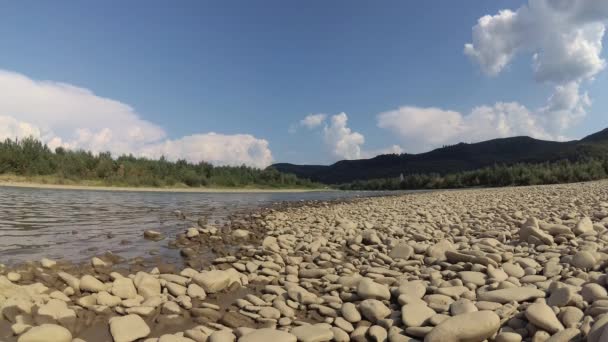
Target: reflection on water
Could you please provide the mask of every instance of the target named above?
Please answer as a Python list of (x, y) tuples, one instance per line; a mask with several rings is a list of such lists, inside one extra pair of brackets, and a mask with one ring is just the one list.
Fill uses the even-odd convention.
[[(289, 201), (346, 199), (358, 196), (377, 195), (381, 193), (353, 192), (259, 193), (180, 193), (158, 192), (125, 192), (74, 190), (37, 189), (0, 187), (0, 263), (10, 264), (30, 260), (38, 260), (44, 257), (59, 259), (80, 260), (111, 251), (128, 258), (144, 255), (153, 250), (163, 254), (174, 255), (174, 251), (167, 250), (167, 240), (155, 242), (143, 240), (143, 231), (150, 229), (158, 230), (170, 238), (192, 225), (200, 217), (206, 217), (210, 223), (224, 222), (229, 216), (267, 207), (276, 202)], [(172, 213), (179, 209), (187, 215), (188, 221), (180, 220)]]

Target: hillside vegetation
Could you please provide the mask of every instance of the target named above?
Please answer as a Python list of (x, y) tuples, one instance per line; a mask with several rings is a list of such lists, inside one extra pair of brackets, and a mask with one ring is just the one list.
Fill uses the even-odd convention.
[(415, 175), (437, 175), (442, 176), (492, 167), (496, 165), (509, 166), (519, 164), (535, 164), (552, 163), (564, 160), (572, 162), (593, 159), (603, 159), (608, 158), (608, 129), (607, 129), (580, 140), (561, 142), (539, 140), (528, 137), (517, 137), (491, 140), (472, 144), (462, 143), (437, 149), (422, 154), (381, 155), (371, 159), (351, 160), (344, 160), (328, 166), (314, 165), (274, 164), (272, 167), (280, 171), (294, 174), (300, 177), (328, 184), (341, 184), (376, 179), (393, 179), (398, 177), (402, 174), (406, 176)]
[(48, 180), (53, 183), (90, 184), (113, 186), (184, 187), (245, 187), (268, 188), (313, 188), (321, 186), (308, 180), (301, 179), (292, 174), (282, 173), (272, 168), (263, 170), (244, 166), (234, 167), (225, 166), (219, 167), (203, 162), (194, 164), (183, 160), (172, 162), (163, 158), (156, 160), (125, 155), (113, 159), (109, 152), (96, 154), (86, 151), (74, 151), (58, 148), (54, 150), (32, 137), (20, 140), (8, 139), (0, 143), (0, 174), (30, 177), (35, 180)]
[(497, 165), (481, 169), (443, 175), (434, 173), (428, 174), (417, 174), (390, 178), (359, 181), (340, 185), (339, 188), (343, 190), (381, 190), (448, 189), (474, 187), (487, 187), (518, 186), (582, 182), (608, 178), (608, 159), (591, 159), (572, 162), (568, 160), (550, 163), (550, 162), (535, 164)]

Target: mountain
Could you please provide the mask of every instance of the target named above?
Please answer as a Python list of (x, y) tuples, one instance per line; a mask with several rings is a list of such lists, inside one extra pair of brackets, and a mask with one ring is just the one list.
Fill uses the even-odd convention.
[(361, 180), (397, 177), (401, 174), (432, 173), (444, 174), (477, 169), (497, 164), (534, 163), (549, 162), (564, 159), (575, 160), (592, 157), (597, 158), (608, 158), (608, 128), (583, 139), (563, 142), (540, 140), (525, 136), (496, 139), (471, 144), (461, 143), (436, 149), (429, 152), (417, 154), (397, 154), (380, 155), (370, 159), (350, 160), (343, 160), (328, 166), (318, 165), (298, 165), (286, 163), (279, 163), (271, 166), (279, 171), (294, 174), (300, 177), (328, 184), (338, 184)]

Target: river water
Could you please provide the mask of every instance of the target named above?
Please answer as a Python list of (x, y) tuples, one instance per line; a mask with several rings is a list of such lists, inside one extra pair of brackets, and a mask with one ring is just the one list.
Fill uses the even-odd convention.
[[(319, 200), (340, 200), (366, 196), (382, 195), (382, 192), (343, 192), (339, 191), (284, 193), (189, 193), (167, 192), (141, 192), (41, 189), (10, 187), (0, 187), (0, 263), (13, 264), (31, 260), (39, 260), (44, 257), (79, 261), (111, 251), (126, 258), (148, 255), (151, 251), (158, 254), (172, 254), (167, 247), (168, 240), (193, 225), (199, 217), (206, 217), (209, 223), (224, 223), (231, 216), (259, 210), (280, 202)], [(143, 231), (150, 229), (161, 231), (168, 238), (158, 243), (143, 239)], [(187, 220), (180, 220), (172, 213), (179, 209), (187, 216)]]

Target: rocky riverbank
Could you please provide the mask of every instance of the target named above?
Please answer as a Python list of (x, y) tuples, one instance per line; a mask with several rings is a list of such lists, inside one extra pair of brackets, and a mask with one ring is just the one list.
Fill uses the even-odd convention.
[[(533, 187), (439, 192), (364, 199), (345, 203), (292, 207), (251, 216), (227, 230), (200, 223), (170, 242), (181, 249), (189, 267), (177, 269), (170, 265), (148, 266), (140, 260), (121, 267), (111, 254), (92, 259), (90, 265), (78, 266), (47, 260), (0, 271), (0, 341), (36, 342), (159, 341), (319, 342), (324, 341), (500, 341), (608, 341), (608, 278), (605, 273), (608, 256), (608, 182)], [(206, 264), (201, 255), (214, 247), (219, 257)]]

